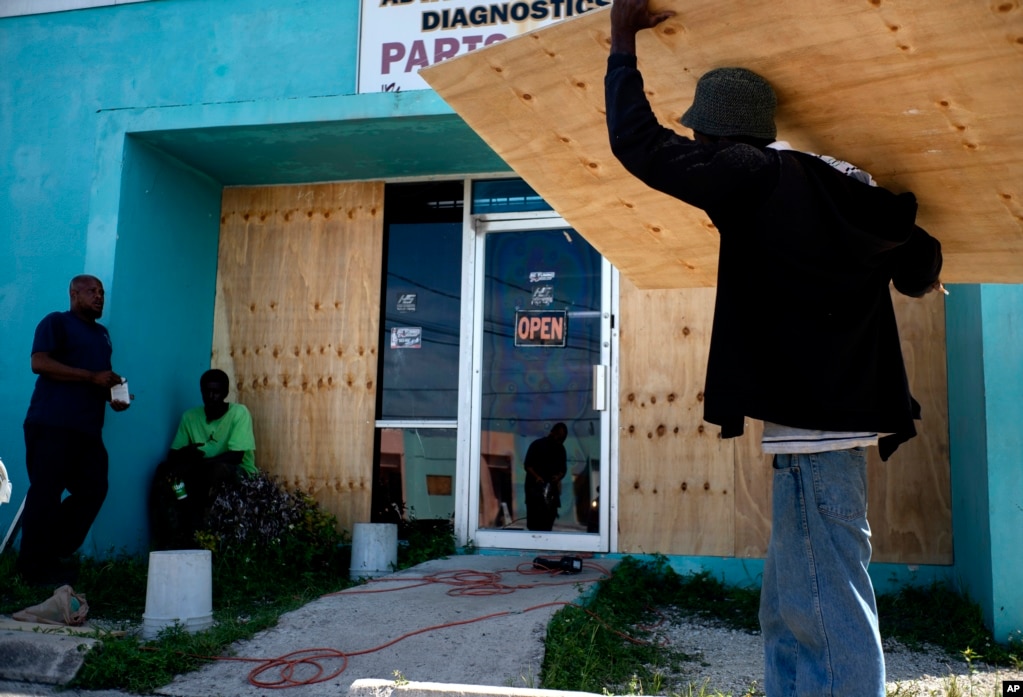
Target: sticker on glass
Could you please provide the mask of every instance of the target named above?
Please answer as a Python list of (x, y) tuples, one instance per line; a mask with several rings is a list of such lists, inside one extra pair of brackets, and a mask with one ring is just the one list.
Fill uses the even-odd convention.
[(391, 335), (390, 346), (392, 349), (421, 348), (422, 334), (422, 327), (395, 327), (391, 329)]
[(398, 296), (396, 304), (396, 311), (400, 313), (407, 313), (416, 312), (417, 306), (417, 293), (403, 293)]
[(554, 291), (554, 287), (550, 285), (546, 285), (544, 286), (538, 286), (534, 287), (532, 295), (531, 304), (533, 306), (548, 306), (552, 303), (554, 299), (553, 295)]

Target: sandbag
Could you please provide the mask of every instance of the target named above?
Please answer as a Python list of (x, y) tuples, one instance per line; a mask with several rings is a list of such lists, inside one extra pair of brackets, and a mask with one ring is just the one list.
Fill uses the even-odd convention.
[(84, 595), (75, 593), (72, 587), (68, 585), (62, 585), (56, 589), (51, 597), (43, 602), (15, 613), (11, 616), (17, 621), (70, 626), (80, 626), (85, 622), (88, 610), (88, 605)]

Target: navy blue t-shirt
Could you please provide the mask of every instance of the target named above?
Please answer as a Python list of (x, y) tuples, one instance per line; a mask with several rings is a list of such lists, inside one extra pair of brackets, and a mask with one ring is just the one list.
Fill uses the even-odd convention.
[[(110, 390), (87, 382), (69, 382), (53, 380), (39, 374), (25, 420), (26, 424), (53, 426), (70, 429), (99, 437), (104, 423), (105, 409)], [(80, 319), (70, 311), (49, 313), (37, 326), (31, 353), (46, 352), (54, 359), (68, 366), (94, 371), (111, 370), (112, 345), (107, 329), (101, 324)]]

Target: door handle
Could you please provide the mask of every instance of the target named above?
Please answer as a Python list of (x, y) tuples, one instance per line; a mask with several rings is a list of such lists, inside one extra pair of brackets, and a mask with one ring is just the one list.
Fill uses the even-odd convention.
[(592, 409), (599, 411), (603, 411), (607, 409), (606, 365), (599, 364), (592, 366)]

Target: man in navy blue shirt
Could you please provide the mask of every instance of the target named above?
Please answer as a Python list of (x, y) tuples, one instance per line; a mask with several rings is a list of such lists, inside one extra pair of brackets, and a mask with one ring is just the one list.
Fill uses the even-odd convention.
[(17, 568), (26, 583), (57, 585), (73, 581), (73, 575), (62, 562), (81, 546), (105, 499), (108, 487), (108, 456), (101, 437), (107, 401), (116, 412), (129, 408), (129, 402), (111, 399), (111, 389), (124, 381), (111, 367), (112, 344), (107, 329), (97, 322), (103, 312), (105, 296), (102, 283), (91, 275), (73, 277), (69, 288), (70, 310), (46, 315), (36, 328), (31, 355), (31, 369), (38, 377), (24, 424), (26, 444), (26, 464), (30, 483), (22, 521), (22, 536)]

